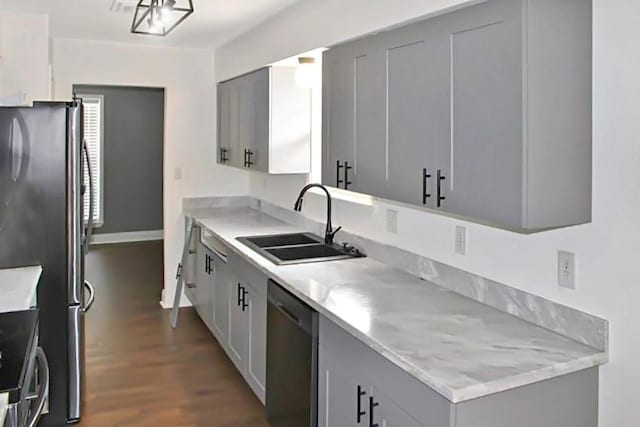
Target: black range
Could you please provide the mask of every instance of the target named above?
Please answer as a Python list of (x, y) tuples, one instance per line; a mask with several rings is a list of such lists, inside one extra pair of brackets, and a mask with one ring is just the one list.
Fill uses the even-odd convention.
[(0, 394), (9, 392), (9, 404), (18, 403), (21, 399), (24, 385), (29, 382), (29, 374), (33, 357), (35, 351), (38, 326), (38, 309), (23, 311), (0, 313)]

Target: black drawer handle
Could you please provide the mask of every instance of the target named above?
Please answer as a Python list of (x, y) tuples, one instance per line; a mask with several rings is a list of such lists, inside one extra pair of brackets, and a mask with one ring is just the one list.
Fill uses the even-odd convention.
[(197, 287), (195, 283), (187, 283), (187, 288), (192, 289), (193, 289)]
[(427, 199), (431, 197), (432, 195), (428, 193), (428, 181), (432, 176), (432, 175), (428, 173), (427, 168), (423, 168), (423, 185), (422, 189), (423, 195), (423, 204), (427, 205)]
[(237, 306), (240, 306), (242, 302), (242, 287), (240, 283), (238, 283), (237, 286)]
[(352, 168), (347, 161), (346, 163), (345, 161), (344, 169), (345, 167), (344, 178), (344, 189), (348, 189), (348, 186), (352, 184), (348, 177), (349, 172)]
[(248, 302), (247, 304), (246, 296), (248, 295), (248, 291), (246, 288), (242, 287), (242, 295), (241, 306), (243, 313), (249, 306)]
[(362, 417), (366, 415), (366, 411), (362, 411), (362, 400), (361, 402), (362, 397), (366, 395), (366, 393), (362, 388), (362, 386), (358, 385), (357, 388), (357, 405), (356, 420), (359, 425), (362, 421)]
[(379, 404), (379, 403), (374, 401), (374, 397), (370, 395), (369, 400), (369, 419), (370, 427), (379, 427), (379, 423), (374, 423), (374, 408), (380, 405)]
[(341, 178), (341, 169), (344, 167), (338, 159), (337, 163), (336, 172), (336, 187), (340, 189), (340, 185), (344, 182)]
[(181, 277), (182, 269), (182, 263), (179, 263), (177, 269), (176, 276), (176, 280), (180, 278)]
[(441, 184), (446, 178), (443, 174), (442, 176), (441, 170), (437, 170), (437, 206), (438, 208), (442, 206), (441, 202), (445, 200), (445, 196), (442, 196), (442, 191)]

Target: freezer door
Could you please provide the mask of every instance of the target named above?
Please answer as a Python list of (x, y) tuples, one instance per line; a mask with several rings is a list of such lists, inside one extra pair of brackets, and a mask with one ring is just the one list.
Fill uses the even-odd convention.
[(81, 415), (82, 396), (84, 388), (84, 361), (85, 357), (84, 350), (84, 316), (82, 308), (78, 305), (69, 307), (68, 320), (69, 318), (69, 338), (68, 343), (69, 347), (68, 351), (69, 355), (69, 397), (68, 422), (78, 421)]

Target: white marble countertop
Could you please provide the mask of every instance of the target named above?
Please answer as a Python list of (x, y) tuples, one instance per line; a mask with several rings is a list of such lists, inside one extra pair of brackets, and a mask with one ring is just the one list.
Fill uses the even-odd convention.
[(36, 298), (37, 285), (42, 271), (41, 266), (31, 266), (18, 268), (4, 269), (0, 270), (0, 313), (5, 312), (25, 310), (31, 308)]
[(282, 266), (275, 265), (238, 241), (236, 237), (304, 231), (248, 207), (229, 207), (188, 211), (184, 213), (207, 229), (264, 273), (373, 349), (452, 402), (456, 403), (503, 391), (599, 365), (607, 361), (607, 354), (477, 302), (368, 258)]

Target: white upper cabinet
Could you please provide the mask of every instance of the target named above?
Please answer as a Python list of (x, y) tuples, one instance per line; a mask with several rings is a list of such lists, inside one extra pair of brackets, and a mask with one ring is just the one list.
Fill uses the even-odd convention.
[(310, 169), (311, 125), (311, 91), (297, 86), (295, 82), (295, 67), (271, 66), (218, 84), (218, 130), (217, 161), (222, 164), (273, 174), (307, 174)]

